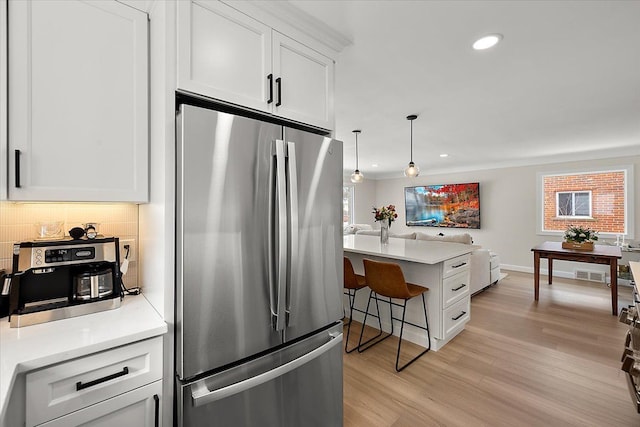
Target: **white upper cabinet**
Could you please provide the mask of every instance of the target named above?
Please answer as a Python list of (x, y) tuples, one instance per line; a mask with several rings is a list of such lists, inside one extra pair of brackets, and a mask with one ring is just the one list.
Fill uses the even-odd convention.
[(271, 68), (271, 29), (265, 25), (216, 1), (200, 2), (183, 1), (178, 3), (179, 12), (178, 53), (178, 87), (185, 90), (223, 100), (255, 109), (266, 110), (266, 102), (270, 88), (267, 76)]
[(188, 91), (329, 130), (333, 128), (333, 84), (334, 64), (331, 59), (235, 9), (216, 0), (178, 1), (178, 88)]
[(332, 111), (333, 101), (333, 78), (334, 74), (333, 61), (300, 43), (273, 30), (273, 70), (275, 89), (274, 100), (275, 114), (300, 122), (312, 124), (328, 129), (332, 129), (333, 119)]
[(115, 1), (9, 1), (8, 26), (9, 33), (8, 60), (9, 75), (8, 140), (9, 171), (8, 198), (12, 200), (53, 201), (111, 201), (148, 202), (148, 19), (145, 13)]

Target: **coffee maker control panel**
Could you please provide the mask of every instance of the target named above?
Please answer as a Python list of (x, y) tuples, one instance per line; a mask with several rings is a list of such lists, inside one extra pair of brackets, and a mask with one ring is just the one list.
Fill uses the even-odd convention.
[[(48, 249), (44, 250), (44, 259), (45, 263), (52, 263), (70, 261), (83, 260), (83, 261), (95, 259), (95, 247), (87, 247), (85, 248), (55, 249)], [(38, 261), (42, 259), (42, 249), (38, 247), (35, 251), (36, 260)]]
[(18, 265), (14, 266), (17, 271), (24, 271), (30, 268), (35, 268), (81, 264), (89, 262), (114, 262), (119, 258), (116, 252), (117, 245), (114, 244), (113, 238), (106, 238), (104, 239), (96, 240), (89, 243), (85, 241), (78, 241), (56, 242), (58, 245), (46, 244), (39, 242), (35, 243), (29, 242), (14, 245), (14, 260)]

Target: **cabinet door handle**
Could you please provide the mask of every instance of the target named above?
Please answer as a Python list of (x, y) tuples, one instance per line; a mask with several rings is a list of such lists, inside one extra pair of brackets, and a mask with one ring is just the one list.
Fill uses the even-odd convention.
[(155, 427), (159, 427), (159, 397), (156, 393), (153, 397), (155, 406), (155, 414), (154, 425)]
[(463, 312), (459, 315), (455, 317), (452, 317), (452, 321), (453, 319), (454, 321), (459, 319), (467, 313), (465, 311), (461, 311)]
[(461, 284), (460, 286), (456, 288), (452, 288), (452, 292), (453, 290), (454, 292), (462, 289), (467, 286), (465, 285), (467, 284)]
[(122, 371), (94, 380), (84, 383), (80, 381), (76, 383), (76, 389), (77, 391), (88, 388), (107, 381), (126, 375), (129, 373), (128, 367), (123, 367)]
[(279, 76), (276, 80), (277, 91), (277, 95), (278, 99), (275, 105), (277, 107), (281, 105), (282, 96), (281, 79)]
[(458, 268), (463, 266), (466, 265), (466, 262), (462, 262), (462, 263), (457, 265), (453, 265), (452, 268)]
[(268, 105), (269, 104), (273, 102), (273, 75), (271, 74), (270, 73), (267, 77), (269, 84), (269, 97), (267, 101)]
[(19, 149), (16, 149), (14, 153), (15, 157), (15, 185), (16, 189), (21, 187), (20, 178), (20, 154), (21, 154)]

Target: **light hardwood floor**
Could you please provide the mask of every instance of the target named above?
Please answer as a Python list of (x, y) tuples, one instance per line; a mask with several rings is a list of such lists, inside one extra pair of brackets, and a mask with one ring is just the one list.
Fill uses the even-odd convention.
[[(640, 416), (632, 405), (620, 361), (627, 327), (610, 314), (610, 290), (605, 284), (554, 278), (554, 285), (546, 286), (546, 276), (541, 277), (540, 300), (536, 305), (533, 299), (533, 275), (508, 271), (508, 276), (486, 291), (472, 298), (471, 319), (464, 331), (438, 352), (430, 352), (400, 373), (394, 371), (394, 362), (397, 340), (394, 336), (362, 353), (344, 354), (344, 426), (599, 426), (640, 426)], [(631, 302), (631, 287), (619, 287), (619, 306), (624, 307)], [(354, 322), (351, 341), (355, 344), (361, 326)]]

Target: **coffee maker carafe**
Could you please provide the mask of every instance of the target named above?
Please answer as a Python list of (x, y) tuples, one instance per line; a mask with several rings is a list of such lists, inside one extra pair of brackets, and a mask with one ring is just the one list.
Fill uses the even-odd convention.
[(112, 269), (108, 266), (97, 264), (88, 266), (76, 272), (73, 279), (74, 285), (74, 299), (78, 301), (87, 301), (106, 297), (112, 294), (114, 289), (113, 276)]
[(18, 327), (87, 314), (119, 307), (121, 302), (119, 249), (119, 239), (114, 237), (89, 240), (85, 239), (69, 240), (25, 242), (14, 245), (13, 264), (9, 295), (9, 318), (11, 327)]

